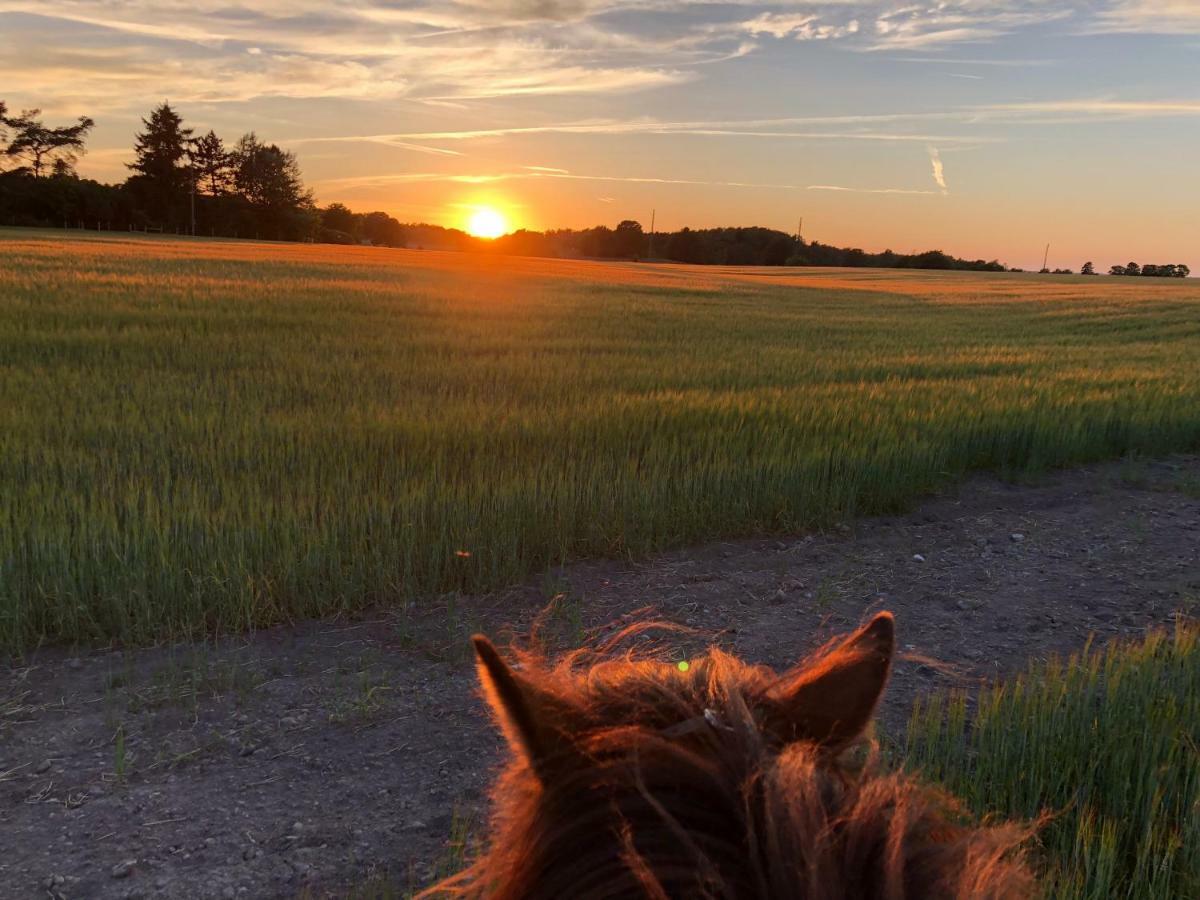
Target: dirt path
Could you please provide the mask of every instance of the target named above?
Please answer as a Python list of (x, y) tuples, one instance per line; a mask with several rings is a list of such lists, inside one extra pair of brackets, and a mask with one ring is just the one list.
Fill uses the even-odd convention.
[(509, 622), (521, 630), (552, 595), (566, 593), (549, 628), (565, 641), (647, 605), (666, 618), (698, 627), (749, 659), (786, 666), (830, 633), (851, 626), (876, 607), (895, 611), (904, 647), (961, 667), (966, 674), (954, 677), (915, 661), (901, 662), (884, 704), (883, 726), (899, 730), (914, 692), (1012, 672), (1032, 658), (1077, 648), (1094, 632), (1101, 640), (1137, 632), (1200, 605), (1200, 457), (1149, 463), (1122, 463), (1065, 473), (1026, 487), (981, 478), (904, 516), (864, 520), (829, 535), (713, 544), (636, 563), (586, 563), (500, 594), (427, 605), (423, 613), (387, 612), (359, 622), (323, 621), (211, 645), (69, 655), (51, 650), (0, 666), (0, 893), (4, 897), (292, 897), (307, 884), (319, 895), (384, 869), (402, 883), (425, 880), (450, 831), (453, 809), (478, 810), (499, 747), (475, 695), (465, 634)]

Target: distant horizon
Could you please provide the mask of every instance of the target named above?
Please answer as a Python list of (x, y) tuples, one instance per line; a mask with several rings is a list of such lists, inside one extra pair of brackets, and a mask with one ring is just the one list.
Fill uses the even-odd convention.
[[(63, 228), (42, 226), (10, 225), (0, 221), (0, 228), (15, 230), (48, 231), (68, 237), (78, 234), (130, 234), (169, 239), (183, 238), (222, 241), (244, 241), (252, 243), (292, 244), (297, 242), (278, 239), (164, 232), (119, 229)], [(964, 275), (1009, 274), (1065, 276), (1052, 267), (1046, 272), (1040, 271), (1040, 266), (1024, 267), (991, 257), (975, 257), (1000, 262), (1006, 267), (1001, 271), (960, 268), (946, 269), (926, 269), (901, 266), (859, 266), (824, 264), (785, 264), (783, 268), (806, 269), (836, 269), (850, 271), (863, 271), (874, 269), (915, 273), (958, 272)], [(660, 255), (632, 258), (589, 256), (562, 257), (549, 255), (500, 253), (515, 258), (544, 259), (583, 262), (682, 265), (694, 265), (699, 267), (750, 268), (782, 268), (763, 264), (691, 263)], [(1095, 266), (1091, 277), (1124, 277), (1122, 273), (1112, 274), (1109, 269), (1135, 262), (1139, 265), (1191, 265), (1186, 260), (1170, 262), (1164, 259), (1127, 260), (1123, 262), (1089, 259)], [(399, 246), (375, 245), (375, 249), (406, 250), (420, 252), (473, 254), (481, 251), (449, 247)], [(478, 237), (457, 226), (425, 222), (401, 222), (401, 227), (430, 228), (444, 228), (485, 243), (496, 239)], [(877, 249), (859, 247), (867, 254), (881, 254), (891, 251), (902, 257), (940, 251), (959, 260), (968, 261), (937, 247), (922, 248), (914, 254), (901, 252), (889, 247)], [(690, 229), (693, 231), (750, 229), (759, 228), (774, 230), (762, 225), (731, 225)], [(577, 233), (605, 226), (601, 223), (584, 229), (552, 228), (536, 232), (570, 231)], [(1079, 276), (1082, 264), (1073, 267), (1065, 265), (1057, 268), (1072, 270), (1067, 275)], [(522, 228), (507, 232), (499, 237), (508, 237), (521, 231), (535, 231)], [(840, 249), (849, 249), (814, 239), (815, 243)], [(323, 246), (340, 246), (328, 242), (316, 241), (311, 243)], [(670, 232), (660, 230), (654, 234), (666, 236), (681, 229)], [(1181, 280), (1198, 276), (1191, 272)]]
[(658, 230), (700, 229), (746, 222), (791, 233), (802, 216), (807, 234), (832, 245), (904, 252), (935, 247), (962, 258), (998, 258), (1016, 267), (1040, 269), (1045, 243), (1051, 243), (1050, 267), (1078, 268), (1085, 260), (1187, 261), (1200, 239), (1195, 203), (1200, 184), (1191, 149), (1200, 144), (1200, 4), (1179, 0), (1016, 0), (903, 3), (893, 0), (703, 2), (696, 0), (456, 0), (395, 5), (373, 0), (342, 10), (311, 0), (188, 1), (0, 0), (0, 74), (9, 108), (41, 107), (51, 123), (89, 114), (98, 122), (78, 172), (102, 181), (122, 180), (141, 117), (167, 98), (200, 133), (212, 128), (230, 141), (250, 129), (296, 154), (321, 203), (385, 211), (398, 219), (460, 228), (482, 208), (498, 210), (517, 229), (579, 228), (657, 213)]

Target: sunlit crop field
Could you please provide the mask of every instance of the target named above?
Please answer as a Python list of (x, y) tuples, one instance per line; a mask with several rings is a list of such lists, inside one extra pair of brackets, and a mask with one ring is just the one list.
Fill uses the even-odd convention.
[(1032, 822), (1044, 812), (1053, 814), (1037, 834), (1044, 866), (1042, 887), (1047, 900), (1120, 897), (1150, 900), (1200, 895), (1200, 630), (1181, 621), (1173, 633), (1153, 632), (1140, 644), (1087, 651), (1063, 660), (1034, 664), (1025, 675), (984, 690), (970, 716), (966, 696), (932, 697), (914, 711), (903, 756), (907, 765), (944, 784), (978, 813)]
[(646, 551), (714, 537), (800, 530), (900, 506), (975, 469), (1019, 470), (1200, 447), (1200, 289), (1177, 281), (833, 270), (718, 270), (521, 259), (354, 248), (87, 237), (0, 229), (0, 644), (14, 649), (45, 640), (144, 640), (249, 626), (377, 603), (498, 587), (565, 559)]

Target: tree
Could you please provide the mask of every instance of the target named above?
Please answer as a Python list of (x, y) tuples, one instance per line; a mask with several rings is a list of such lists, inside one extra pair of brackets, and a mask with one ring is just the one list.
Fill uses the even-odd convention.
[(254, 211), (254, 224), (261, 236), (269, 236), (281, 239), (302, 239), (311, 235), (317, 222), (311, 193), (304, 188), (296, 155), (275, 145), (263, 144), (252, 131), (241, 138), (231, 153), (236, 191)]
[(946, 254), (939, 250), (930, 250), (913, 257), (912, 262), (912, 267), (922, 269), (949, 269), (953, 268), (953, 260)]
[(281, 150), (278, 146), (265, 144), (259, 141), (255, 133), (251, 132), (241, 138), (232, 153), (232, 160), (234, 167), (234, 181), (239, 194), (253, 205), (262, 208), (300, 205), (310, 199), (302, 184), (298, 163), (293, 153)]
[(362, 215), (361, 231), (362, 235), (373, 244), (379, 246), (403, 246), (405, 242), (405, 234), (403, 226), (393, 217), (385, 213), (376, 211)]
[(1112, 276), (1122, 276), (1126, 275), (1126, 270), (1124, 266), (1120, 265), (1111, 266), (1108, 274)]
[(198, 187), (212, 197), (222, 196), (233, 186), (233, 174), (230, 156), (220, 137), (211, 129), (208, 133), (193, 141), (188, 151), (188, 156)]
[(188, 162), (188, 156), (192, 130), (183, 126), (181, 117), (165, 102), (152, 111), (149, 118), (142, 120), (145, 130), (135, 137), (135, 162), (126, 165), (140, 176), (134, 184), (135, 191), (141, 195), (162, 224), (183, 218), (183, 200), (194, 185), (194, 173)]
[(1093, 262), (1089, 261), (1083, 264), (1080, 271), (1080, 275), (1093, 275), (1095, 274)]
[(612, 235), (611, 246), (611, 255), (618, 257), (640, 258), (645, 255), (646, 247), (646, 240), (641, 224), (633, 220), (624, 220), (618, 224)]
[(19, 116), (11, 117), (4, 113), (3, 125), (12, 130), (13, 138), (4, 151), (5, 155), (23, 164), (18, 168), (26, 169), (35, 177), (43, 177), (48, 167), (53, 174), (72, 174), (79, 156), (86, 152), (85, 143), (88, 134), (96, 123), (89, 117), (80, 117), (75, 125), (56, 128), (47, 126), (39, 118), (41, 111), (37, 109), (23, 110)]
[(0, 156), (7, 156), (7, 145), (5, 144), (8, 135), (7, 126), (8, 128), (7, 107), (4, 101), (0, 101)]
[(340, 242), (353, 241), (357, 240), (360, 222), (360, 217), (343, 204), (339, 203), (333, 203), (321, 212), (321, 225), (326, 231), (334, 232), (336, 236), (343, 237)]
[(1124, 268), (1124, 274), (1130, 276), (1137, 276), (1141, 274), (1140, 266), (1135, 262), (1130, 261)]

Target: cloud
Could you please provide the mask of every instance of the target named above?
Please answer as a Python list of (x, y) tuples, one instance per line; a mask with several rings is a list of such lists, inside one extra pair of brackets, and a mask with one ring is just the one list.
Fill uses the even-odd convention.
[(752, 19), (743, 22), (741, 26), (744, 31), (752, 36), (769, 35), (777, 39), (790, 37), (800, 40), (830, 40), (857, 34), (861, 26), (857, 19), (851, 19), (844, 24), (823, 24), (817, 15), (805, 14), (792, 14), (764, 13)]
[(945, 195), (949, 193), (944, 174), (944, 166), (937, 148), (933, 146), (928, 146), (928, 151), (932, 169), (932, 176), (935, 183), (939, 188), (942, 194)]
[[(483, 98), (620, 93), (680, 85), (701, 76), (697, 68), (754, 54), (761, 38), (826, 41), (855, 50), (905, 50), (990, 41), (1020, 30), (1071, 18), (1080, 30), (1165, 29), (1200, 21), (1191, 0), (938, 0), (912, 3), (901, 0), (425, 0), (363, 0), (334, 4), (321, 0), (121, 0), (0, 0), (0, 78), (10, 94), (49, 94), (102, 109), (141, 109), (167, 91), (174, 99), (221, 103), (264, 97), (381, 99), (402, 98), (442, 104)], [(67, 73), (59, 73), (44, 57), (46, 51), (116, 49), (120, 53), (103, 61), (81, 52)]]
[(1027, 29), (1072, 19), (1085, 10), (1088, 0), (1068, 0), (1062, 3), (1049, 3), (1042, 0), (943, 0), (935, 3), (902, 4), (898, 3), (874, 4), (880, 10), (873, 22), (874, 41), (863, 49), (874, 50), (906, 50), (936, 48), (940, 46), (984, 43)]
[(996, 104), (979, 107), (977, 113), (981, 118), (1025, 124), (1037, 124), (1042, 123), (1058, 125), (1073, 122), (1110, 121), (1128, 119), (1173, 118), (1187, 118), (1200, 116), (1200, 100), (1179, 99), (1125, 100), (1102, 98), (1091, 99), (1090, 98)]
[(819, 184), (806, 186), (806, 190), (873, 194), (929, 195), (938, 193), (934, 191), (914, 189), (880, 188), (859, 188), (831, 185), (824, 185)]
[(758, 182), (686, 179), (649, 176), (632, 176), (535, 171), (505, 171), (493, 173), (440, 173), (434, 172), (369, 175), (331, 179), (316, 182), (316, 186), (336, 189), (377, 188), (389, 185), (437, 182), (480, 184), (533, 179), (557, 179), (577, 181), (659, 185), (668, 185), (797, 191), (825, 191), (872, 194), (915, 195), (938, 195), (937, 191), (900, 188), (870, 188), (820, 184), (769, 183)]
[(1109, 8), (1098, 11), (1093, 21), (1085, 30), (1095, 33), (1140, 33), (1174, 35), (1200, 35), (1200, 5), (1194, 0), (1116, 0)]
[[(975, 136), (935, 135), (902, 131), (852, 130), (852, 126), (880, 126), (892, 124), (938, 121), (965, 121), (977, 114), (973, 112), (935, 112), (931, 113), (909, 113), (767, 118), (763, 119), (672, 121), (651, 119), (574, 121), (525, 126), (428, 132), (412, 132), (370, 137), (412, 141), (464, 141), (515, 136), (554, 134), (598, 135), (632, 135), (643, 134), (779, 138), (839, 141), (946, 143), (950, 144), (990, 142), (991, 138)], [(793, 130), (805, 126), (835, 126), (838, 130)]]
[(337, 136), (298, 138), (287, 140), (280, 142), (289, 145), (297, 145), (327, 143), (373, 143), (419, 153), (442, 156), (464, 156), (460, 151), (404, 141), (393, 135), (363, 135), (361, 136)]
[[(539, 1), (415, 3), (400, 9), (378, 0), (343, 5), (294, 0), (285, 7), (263, 0), (246, 2), (161, 0), (62, 0), (52, 3), (29, 0), (0, 0), (0, 80), (10, 92), (51, 97), (65, 93), (95, 109), (140, 108), (163, 97), (164, 87), (176, 101), (239, 102), (259, 97), (386, 99), (403, 98), (440, 102), (491, 97), (620, 93), (680, 84), (697, 76), (688, 68), (737, 51), (733, 42), (660, 41), (593, 27), (583, 21), (597, 9), (592, 3)], [(75, 53), (66, 71), (45, 58)]]

